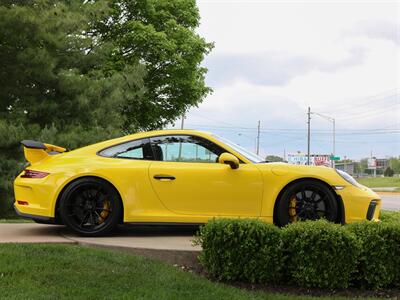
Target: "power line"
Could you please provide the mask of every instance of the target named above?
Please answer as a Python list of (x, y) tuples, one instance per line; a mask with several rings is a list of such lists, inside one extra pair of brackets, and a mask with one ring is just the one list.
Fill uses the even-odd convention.
[[(237, 131), (237, 129), (246, 130), (250, 130), (252, 131), (257, 130), (257, 127), (253, 127), (231, 126), (220, 126), (210, 125), (194, 124), (190, 124), (190, 126), (208, 128), (221, 129), (233, 131)], [(384, 132), (388, 131), (399, 130), (396, 128), (389, 128), (389, 126), (385, 128), (358, 129), (337, 129), (337, 132), (348, 132), (352, 133), (352, 132), (356, 134), (364, 132), (376, 132), (380, 131)], [(308, 129), (294, 128), (270, 128), (268, 129), (260, 129), (260, 133), (269, 133), (278, 132), (276, 133), (283, 132), (289, 133), (291, 132), (294, 134), (305, 131)], [(324, 129), (316, 129), (312, 132), (324, 133), (328, 133), (332, 130)], [(389, 125), (392, 126), (394, 125)]]
[[(346, 100), (347, 103), (353, 103), (351, 104), (347, 104), (341, 107), (329, 111), (325, 111), (325, 113), (334, 114), (341, 112), (350, 110), (354, 108), (354, 103), (357, 103), (357, 108), (367, 106), (370, 104), (375, 103), (380, 99), (388, 99), (394, 96), (399, 95), (399, 88), (394, 88), (389, 90), (373, 95), (363, 98), (349, 99)], [(359, 100), (368, 100), (370, 101), (360, 103)]]

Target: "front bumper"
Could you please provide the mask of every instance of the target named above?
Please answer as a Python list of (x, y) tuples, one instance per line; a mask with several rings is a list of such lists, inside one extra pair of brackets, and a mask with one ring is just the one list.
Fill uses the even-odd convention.
[(342, 190), (336, 190), (336, 192), (340, 197), (342, 199), (344, 208), (345, 216), (345, 223), (350, 223), (358, 221), (368, 220), (373, 221), (378, 221), (380, 216), (381, 202), (380, 196), (370, 189), (365, 187), (358, 187), (349, 185)]
[[(372, 200), (369, 205), (366, 216), (367, 220), (374, 220), (374, 218), (376, 219), (375, 213), (377, 209), (377, 207), (380, 203), (380, 202), (376, 200)], [(377, 217), (379, 218), (379, 211)]]

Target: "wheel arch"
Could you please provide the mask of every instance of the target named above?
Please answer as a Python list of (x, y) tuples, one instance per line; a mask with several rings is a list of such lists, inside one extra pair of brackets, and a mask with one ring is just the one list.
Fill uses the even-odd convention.
[(61, 218), (59, 214), (59, 206), (60, 200), (63, 194), (67, 188), (69, 186), (77, 181), (84, 179), (91, 178), (99, 180), (104, 182), (110, 185), (116, 192), (119, 198), (119, 200), (121, 204), (122, 211), (121, 212), (121, 218), (120, 223), (123, 223), (124, 219), (124, 203), (122, 199), (121, 195), (117, 188), (108, 180), (104, 178), (99, 176), (89, 175), (84, 175), (86, 176), (77, 177), (65, 184), (58, 194), (56, 199), (54, 215), (55, 217), (56, 223), (61, 224)]
[(336, 193), (333, 187), (326, 182), (320, 179), (312, 177), (302, 177), (304, 178), (299, 178), (292, 181), (285, 185), (278, 194), (278, 195), (275, 200), (274, 205), (273, 216), (273, 220), (274, 224), (277, 224), (276, 217), (277, 215), (276, 211), (277, 209), (277, 205), (284, 192), (294, 184), (304, 181), (311, 181), (318, 182), (322, 184), (334, 193), (338, 206), (338, 216), (336, 222), (339, 223), (344, 224), (345, 222), (345, 213), (343, 201), (340, 196)]

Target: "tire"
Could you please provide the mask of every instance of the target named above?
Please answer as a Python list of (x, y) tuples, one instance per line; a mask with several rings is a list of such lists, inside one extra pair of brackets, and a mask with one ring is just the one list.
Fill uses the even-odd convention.
[(338, 205), (336, 197), (333, 191), (323, 183), (313, 180), (305, 180), (303, 181), (295, 182), (284, 190), (277, 202), (274, 213), (274, 220), (277, 226), (284, 226), (290, 223), (307, 220), (315, 220), (323, 218), (329, 221), (336, 222), (338, 217)]
[(122, 210), (122, 203), (119, 195), (115, 188), (107, 182), (101, 179), (88, 177), (76, 180), (69, 185), (61, 195), (59, 207), (59, 212), (62, 220), (65, 225), (78, 234), (84, 236), (101, 236), (110, 233), (121, 222)]

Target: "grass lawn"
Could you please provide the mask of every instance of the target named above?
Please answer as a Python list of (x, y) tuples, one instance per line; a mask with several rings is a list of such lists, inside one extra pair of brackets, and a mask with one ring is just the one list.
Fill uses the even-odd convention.
[(395, 187), (400, 188), (400, 178), (388, 177), (378, 177), (374, 178), (358, 178), (357, 181), (362, 184), (368, 187), (374, 187), (372, 188), (379, 187)]
[(11, 218), (9, 219), (0, 219), (0, 223), (32, 223), (33, 221), (29, 219), (17, 218)]
[(0, 249), (0, 283), (1, 299), (163, 299), (264, 299), (349, 299), (345, 298), (324, 297), (316, 298), (305, 296), (290, 296), (268, 293), (260, 291), (256, 292), (249, 291), (213, 282), (194, 274), (186, 272), (166, 264), (130, 254), (68, 245), (41, 245), (1, 244)]

